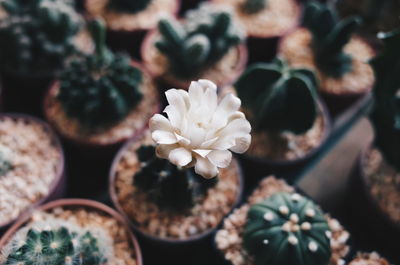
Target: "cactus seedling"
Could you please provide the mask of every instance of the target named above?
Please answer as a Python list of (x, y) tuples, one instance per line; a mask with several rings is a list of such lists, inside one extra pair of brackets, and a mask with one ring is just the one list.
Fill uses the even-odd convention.
[(205, 179), (195, 173), (193, 169), (189, 169), (179, 168), (168, 161), (157, 157), (154, 146), (142, 146), (136, 151), (142, 168), (134, 175), (134, 185), (140, 189), (148, 193), (151, 199), (155, 201), (160, 207), (176, 210), (183, 210), (194, 205), (197, 200), (204, 196), (209, 188), (216, 184), (217, 178), (209, 179)]
[(331, 233), (323, 213), (313, 202), (297, 194), (283, 193), (277, 193), (260, 203), (253, 205), (249, 211), (244, 233), (244, 247), (255, 259), (255, 265), (327, 265), (331, 256), (330, 235)]
[(121, 12), (130, 13), (136, 13), (141, 11), (145, 9), (154, 0), (110, 0), (109, 3), (110, 8), (114, 9)]
[(335, 11), (330, 8), (326, 5), (315, 1), (311, 1), (307, 3), (304, 13), (303, 25), (311, 31), (312, 35), (312, 46), (316, 64), (321, 71), (325, 74), (332, 77), (337, 78), (341, 77), (352, 69), (352, 59), (351, 55), (344, 52), (344, 47), (350, 40), (355, 30), (361, 23), (361, 18), (354, 16), (340, 21)]
[(187, 79), (199, 75), (199, 73), (222, 58), (227, 53), (229, 49), (239, 44), (243, 39), (242, 35), (233, 23), (230, 13), (219, 11), (211, 11), (207, 6), (203, 6), (199, 9), (194, 11), (188, 12), (185, 23), (181, 25), (178, 21), (162, 19), (159, 23), (158, 28), (162, 38), (155, 44), (159, 51), (167, 56), (170, 70), (176, 76)]
[(310, 70), (304, 69), (290, 68), (285, 61), (278, 58), (272, 63), (268, 64), (261, 63), (250, 66), (234, 85), (236, 89), (244, 107), (250, 111), (253, 121), (253, 125), (257, 130), (280, 131), (290, 131), (294, 133), (300, 134), (305, 132), (312, 127), (317, 115), (317, 98), (316, 94), (317, 82), (314, 74)]
[(267, 7), (267, 0), (246, 0), (242, 5), (242, 10), (247, 13), (249, 14), (253, 14), (257, 13)]
[(62, 75), (60, 79), (60, 89), (58, 98), (68, 116), (75, 118), (85, 127), (89, 129), (93, 129), (110, 126), (121, 120), (139, 103), (142, 98), (142, 94), (139, 89), (142, 82), (142, 75), (141, 71), (131, 65), (131, 61), (129, 57), (121, 54), (113, 54), (105, 45), (105, 28), (102, 21), (97, 20), (90, 23), (90, 28), (96, 47), (96, 51), (95, 55), (89, 56), (83, 56), (72, 61)]
[(72, 2), (68, 0), (34, 0), (30, 1), (20, 0), (2, 0), (0, 4), (7, 14), (4, 18), (0, 19), (0, 62), (0, 66), (1, 70), (15, 73), (26, 74), (48, 74), (60, 69), (63, 66), (65, 58), (77, 51), (74, 44), (74, 38), (81, 26), (81, 19), (77, 12), (74, 10)]
[(400, 54), (398, 50), (400, 43), (400, 29), (394, 32), (378, 35), (383, 39), (384, 45), (384, 51), (377, 57), (373, 59), (372, 64), (375, 72), (376, 80), (375, 86), (373, 90), (375, 102), (371, 117), (376, 132), (375, 142), (378, 148), (383, 152), (385, 159), (400, 171), (400, 95), (400, 78), (399, 74), (400, 68)]

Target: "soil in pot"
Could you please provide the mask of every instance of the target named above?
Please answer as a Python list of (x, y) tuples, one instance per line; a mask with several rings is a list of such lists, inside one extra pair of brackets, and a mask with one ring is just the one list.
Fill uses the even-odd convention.
[(117, 207), (130, 221), (133, 227), (141, 233), (147, 239), (153, 242), (160, 242), (172, 244), (177, 243), (185, 243), (198, 240), (207, 235), (218, 226), (224, 216), (230, 212), (233, 207), (237, 204), (241, 194), (242, 183), (240, 170), (236, 161), (233, 161), (229, 167), (220, 171), (216, 185), (209, 188), (204, 196), (191, 207), (184, 208), (183, 210), (176, 211), (161, 207), (143, 191), (133, 184), (135, 173), (142, 167), (139, 163), (136, 151), (142, 144), (153, 144), (150, 133), (146, 133), (144, 137), (135, 141), (129, 142), (121, 151), (115, 160), (111, 172), (110, 192), (114, 203)]
[(297, 67), (306, 67), (315, 71), (320, 81), (319, 91), (326, 103), (332, 115), (335, 116), (350, 106), (357, 99), (370, 92), (375, 81), (374, 74), (372, 68), (368, 62), (375, 54), (374, 49), (363, 39), (359, 37), (353, 37), (350, 41), (344, 48), (345, 53), (352, 55), (352, 70), (340, 78), (329, 77), (317, 68), (311, 46), (312, 37), (310, 31), (304, 28), (300, 28), (295, 31), (287, 35), (282, 41), (279, 48), (279, 54), (287, 60), (290, 65)]
[(251, 12), (246, 12), (243, 6), (246, 0), (212, 0), (216, 3), (218, 3), (232, 6), (235, 14), (238, 20), (243, 26), (248, 35), (247, 42), (249, 53), (249, 62), (267, 62), (271, 60), (276, 56), (279, 40), (279, 39), (297, 26), (299, 22), (301, 11), (298, 1), (294, 0), (268, 0), (266, 6), (259, 11)]
[(71, 199), (73, 200), (61, 200), (53, 202), (44, 206), (11, 228), (2, 240), (0, 246), (4, 252), (7, 248), (16, 232), (21, 233), (21, 231), (31, 228), (40, 228), (40, 224), (47, 225), (48, 229), (52, 229), (52, 225), (56, 228), (58, 224), (72, 231), (77, 230), (87, 231), (95, 236), (100, 236), (102, 242), (97, 241), (95, 244), (102, 244), (106, 247), (104, 253), (100, 253), (107, 259), (106, 264), (137, 265), (142, 264), (140, 250), (134, 236), (129, 232), (128, 227), (121, 217), (113, 210), (102, 204), (92, 201)]
[(379, 254), (375, 252), (371, 252), (373, 253), (358, 253), (357, 257), (350, 262), (349, 265), (389, 265), (390, 263), (385, 259), (379, 256)]
[(114, 50), (127, 52), (134, 58), (141, 59), (140, 48), (142, 42), (147, 31), (156, 27), (159, 20), (166, 16), (176, 16), (180, 5), (180, 0), (152, 0), (148, 6), (143, 10), (134, 13), (126, 12), (110, 7), (110, 0), (85, 0), (86, 10), (88, 14), (94, 17), (101, 17), (106, 20), (107, 28), (107, 44)]
[[(223, 227), (217, 232), (215, 240), (217, 248), (230, 263), (236, 265), (247, 265), (254, 264), (254, 258), (248, 254), (242, 245), (244, 230), (247, 218), (247, 215), (251, 206), (260, 202), (280, 192), (295, 193), (294, 188), (285, 183), (283, 180), (278, 180), (273, 177), (267, 177), (261, 181), (259, 186), (254, 190), (253, 194), (249, 197), (247, 202), (237, 209), (224, 220)], [(329, 265), (337, 265), (344, 264), (343, 258), (347, 255), (349, 248), (347, 242), (349, 238), (349, 234), (340, 224), (336, 219), (332, 218), (328, 215), (324, 215), (331, 231), (330, 236), (330, 241), (332, 253), (330, 258)]]
[(59, 141), (51, 130), (47, 125), (40, 121), (28, 116), (9, 114), (2, 114), (0, 117), (0, 220), (0, 232), (15, 220), (19, 216), (28, 209), (51, 199), (58, 198), (63, 195), (64, 187), (64, 156)]

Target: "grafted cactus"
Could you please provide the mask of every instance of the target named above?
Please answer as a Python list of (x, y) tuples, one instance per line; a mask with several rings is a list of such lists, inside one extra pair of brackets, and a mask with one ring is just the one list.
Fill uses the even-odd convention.
[(141, 11), (145, 9), (154, 0), (110, 0), (109, 3), (110, 8), (126, 13), (136, 13)]
[(281, 193), (277, 193), (260, 203), (253, 205), (249, 211), (244, 233), (244, 247), (255, 259), (254, 265), (327, 265), (331, 256), (330, 238), (331, 234), (329, 226), (322, 211), (311, 201), (297, 194)]
[(95, 21), (90, 24), (90, 27), (96, 47), (96, 54), (89, 56), (83, 56), (73, 60), (63, 73), (60, 79), (60, 87), (58, 98), (68, 116), (75, 118), (84, 126), (88, 129), (93, 129), (110, 126), (121, 120), (139, 103), (142, 98), (140, 87), (142, 83), (142, 72), (137, 68), (131, 65), (131, 61), (129, 57), (125, 55), (119, 54), (114, 55), (105, 45), (105, 30), (103, 22), (99, 21)]
[(268, 0), (245, 0), (245, 1), (242, 5), (242, 10), (247, 13), (252, 14), (257, 13), (265, 8), (266, 8)]
[(235, 85), (239, 97), (242, 101), (243, 106), (250, 111), (250, 118), (255, 129), (259, 130), (278, 131), (289, 131), (299, 134), (304, 133), (312, 127), (317, 116), (318, 109), (316, 91), (318, 84), (315, 76), (312, 71), (306, 69), (292, 68), (287, 65), (282, 59), (277, 58), (275, 61), (269, 64), (262, 63), (251, 65), (238, 80)]
[(193, 169), (187, 169), (179, 168), (168, 161), (157, 157), (155, 153), (155, 146), (142, 146), (136, 151), (140, 162), (141, 168), (134, 176), (134, 185), (145, 192), (161, 207), (179, 211), (189, 207), (193, 206), (195, 202), (205, 195), (208, 189), (216, 184), (218, 178), (206, 179), (196, 174)]
[(373, 59), (372, 64), (375, 72), (376, 80), (375, 86), (373, 90), (375, 102), (371, 117), (376, 132), (375, 142), (378, 147), (383, 153), (388, 162), (400, 170), (400, 82), (400, 53), (398, 49), (400, 46), (400, 29), (394, 32), (378, 35), (383, 39), (384, 45), (384, 50), (380, 55)]
[(336, 78), (340, 77), (352, 70), (352, 59), (351, 55), (344, 52), (344, 47), (350, 40), (354, 32), (361, 22), (360, 18), (355, 16), (340, 20), (335, 11), (326, 5), (315, 1), (309, 1), (305, 7), (303, 25), (311, 31), (312, 35), (312, 46), (316, 64), (321, 71), (327, 75)]
[(61, 69), (64, 63), (65, 59), (76, 51), (74, 42), (74, 38), (79, 30), (82, 22), (80, 17), (73, 7), (73, 3), (69, 0), (2, 0), (0, 4), (7, 14), (5, 17), (0, 19), (0, 66), (1, 70), (15, 73), (28, 74), (47, 74)]
[(242, 33), (233, 22), (230, 13), (222, 11), (212, 10), (207, 6), (203, 6), (197, 10), (188, 12), (184, 23), (183, 24), (173, 20), (168, 20), (164, 19), (159, 22), (158, 28), (161, 35), (161, 39), (155, 43), (160, 52), (167, 56), (170, 69), (172, 73), (179, 77), (187, 79), (196, 76), (204, 69), (220, 60), (231, 48), (239, 44), (243, 39)]

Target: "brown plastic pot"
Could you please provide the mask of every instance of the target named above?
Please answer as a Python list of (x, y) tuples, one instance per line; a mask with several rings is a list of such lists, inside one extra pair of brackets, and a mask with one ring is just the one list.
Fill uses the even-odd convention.
[[(113, 162), (110, 170), (109, 179), (109, 193), (113, 204), (119, 213), (127, 220), (134, 231), (149, 244), (155, 246), (172, 248), (172, 249), (201, 243), (205, 241), (210, 239), (216, 231), (219, 225), (218, 225), (199, 234), (190, 237), (185, 239), (163, 238), (158, 237), (144, 231), (131, 220), (124, 211), (119, 201), (115, 188), (115, 173), (117, 169), (118, 163), (124, 153), (129, 147), (131, 143), (137, 141), (137, 139), (132, 139), (131, 141), (126, 143), (121, 149), (116, 156)], [(237, 164), (239, 181), (239, 190), (234, 204), (231, 210), (235, 209), (242, 201), (244, 186), (244, 180), (242, 171), (239, 164)], [(231, 163), (238, 163), (234, 158)]]
[[(154, 29), (147, 34), (142, 44), (141, 51), (143, 62), (145, 67), (153, 78), (155, 80), (157, 80), (159, 84), (162, 91), (172, 88), (182, 89), (187, 90), (192, 80), (179, 80), (176, 78), (170, 78), (162, 77), (158, 72), (157, 74), (156, 66), (152, 64), (146, 56), (147, 52), (150, 47), (154, 45), (154, 41), (156, 37), (159, 33), (157, 29)], [(236, 81), (238, 77), (242, 74), (245, 69), (248, 59), (248, 53), (247, 48), (245, 44), (241, 44), (236, 47), (238, 51), (239, 57), (238, 63), (237, 63), (232, 75), (231, 75), (225, 80), (218, 82), (211, 80), (216, 83), (217, 87), (220, 88), (230, 85)]]
[[(54, 132), (48, 124), (43, 121), (38, 119), (34, 117), (23, 114), (12, 114), (4, 113), (0, 115), (0, 120), (4, 117), (10, 117), (14, 119), (21, 119), (39, 124), (45, 128), (53, 142), (55, 147), (58, 151), (60, 155), (60, 160), (57, 166), (56, 175), (54, 179), (50, 185), (49, 192), (47, 195), (43, 197), (21, 212), (19, 216), (23, 216), (27, 212), (36, 207), (50, 201), (61, 198), (64, 196), (66, 189), (66, 179), (65, 168), (64, 153), (62, 147), (58, 138)], [(14, 219), (2, 224), (0, 222), (0, 235), (20, 217)]]
[(275, 160), (257, 157), (246, 154), (246, 153), (240, 156), (240, 160), (244, 170), (249, 180), (252, 184), (256, 184), (263, 177), (270, 175), (275, 175), (278, 177), (283, 177), (289, 184), (293, 184), (296, 180), (299, 174), (297, 174), (305, 165), (318, 155), (319, 152), (325, 144), (331, 132), (332, 126), (331, 120), (327, 108), (323, 102), (319, 99), (319, 106), (324, 122), (324, 129), (322, 139), (320, 145), (309, 152), (301, 158), (290, 160)]
[[(124, 227), (129, 236), (130, 244), (135, 253), (136, 260), (138, 265), (143, 265), (141, 250), (136, 238), (129, 229), (129, 227), (121, 215), (116, 212), (116, 211), (105, 205), (96, 201), (80, 199), (62, 199), (55, 201), (51, 202), (37, 208), (36, 210), (43, 211), (49, 211), (53, 209), (58, 207), (67, 208), (78, 208), (83, 207), (91, 211), (95, 211), (109, 216), (118, 221), (120, 225)], [(0, 241), (0, 250), (6, 245), (15, 233), (27, 223), (31, 217), (32, 212), (26, 214), (6, 232)]]

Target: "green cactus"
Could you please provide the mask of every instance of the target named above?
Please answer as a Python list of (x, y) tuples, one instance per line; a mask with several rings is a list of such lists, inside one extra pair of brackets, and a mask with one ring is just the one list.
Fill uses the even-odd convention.
[(384, 49), (382, 53), (372, 60), (372, 65), (375, 72), (376, 82), (373, 90), (374, 98), (374, 106), (371, 117), (375, 130), (375, 143), (379, 149), (383, 152), (385, 159), (400, 171), (400, 82), (400, 53), (398, 50), (400, 43), (400, 30), (392, 32), (378, 35), (383, 39), (384, 45)]
[(92, 265), (103, 264), (107, 261), (100, 249), (98, 245), (98, 239), (93, 236), (88, 230), (84, 235), (79, 238), (80, 246), (80, 251), (81, 263), (84, 265)]
[(244, 107), (250, 111), (250, 117), (253, 127), (257, 130), (278, 131), (276, 132), (289, 131), (298, 134), (304, 133), (312, 127), (317, 116), (318, 112), (316, 89), (318, 85), (316, 78), (312, 71), (306, 69), (290, 68), (284, 60), (278, 58), (269, 64), (261, 63), (250, 66), (234, 85), (239, 97), (242, 101)]
[(85, 129), (92, 129), (105, 128), (112, 125), (126, 117), (129, 113), (141, 100), (143, 96), (140, 90), (140, 86), (142, 83), (142, 72), (137, 68), (131, 65), (131, 61), (128, 56), (121, 54), (113, 54), (105, 45), (105, 32), (104, 23), (98, 20), (90, 23), (91, 32), (96, 45), (96, 54), (89, 56), (82, 56), (71, 61), (67, 68), (62, 74), (60, 80), (60, 87), (58, 98), (64, 109), (67, 115), (78, 120)]
[(146, 192), (150, 197), (154, 201), (162, 208), (179, 211), (186, 209), (192, 206), (205, 195), (208, 189), (216, 184), (218, 178), (209, 179), (205, 179), (195, 173), (193, 169), (187, 169), (179, 168), (171, 163), (167, 160), (158, 158), (155, 153), (155, 146), (141, 146), (137, 151), (138, 158), (141, 164), (141, 169), (135, 175), (133, 184), (141, 190)]
[(127, 13), (131, 13), (133, 14), (142, 11), (148, 7), (149, 5), (153, 0), (112, 0), (110, 1), (109, 2), (109, 7), (120, 12)]
[(241, 43), (243, 39), (242, 33), (234, 24), (230, 14), (226, 12), (212, 10), (206, 5), (204, 5), (197, 10), (191, 11), (187, 13), (185, 22), (182, 24), (174, 20), (168, 20), (164, 19), (159, 22), (158, 28), (162, 38), (156, 42), (156, 46), (161, 53), (165, 54), (168, 60), (171, 73), (181, 78), (188, 79), (197, 76), (204, 70), (211, 65), (217, 62), (227, 53), (229, 49)]
[(352, 59), (351, 54), (344, 53), (344, 47), (350, 40), (355, 30), (361, 23), (361, 19), (356, 16), (350, 17), (341, 21), (335, 11), (326, 5), (315, 1), (311, 1), (306, 4), (304, 14), (303, 25), (311, 31), (312, 35), (312, 46), (317, 67), (322, 72), (327, 75), (335, 78), (339, 78), (352, 70)]
[(250, 14), (254, 14), (259, 12), (265, 8), (267, 7), (267, 0), (246, 0), (242, 5), (242, 10), (246, 13)]
[(1, 0), (0, 5), (7, 13), (5, 17), (0, 19), (0, 69), (3, 71), (28, 75), (53, 73), (62, 68), (67, 57), (76, 52), (74, 38), (80, 29), (82, 20), (78, 14), (74, 9), (73, 4), (70, 0)]
[(0, 148), (0, 177), (5, 175), (13, 168), (12, 164), (8, 159), (5, 153), (4, 154)]
[(243, 244), (248, 253), (254, 257), (254, 265), (327, 265), (331, 256), (330, 238), (331, 234), (329, 226), (322, 211), (311, 201), (297, 194), (292, 194), (291, 193), (277, 193), (260, 203), (253, 205), (249, 211), (244, 233)]

